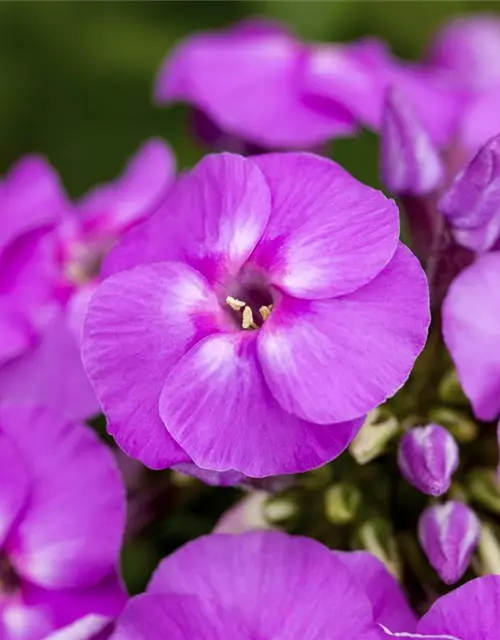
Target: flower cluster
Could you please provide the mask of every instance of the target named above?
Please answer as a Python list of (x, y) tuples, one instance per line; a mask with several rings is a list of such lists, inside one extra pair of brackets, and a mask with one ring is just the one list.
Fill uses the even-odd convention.
[[(451, 22), (437, 33), (421, 63), (400, 60), (374, 37), (343, 44), (304, 43), (281, 25), (256, 19), (187, 38), (166, 57), (153, 91), (158, 105), (182, 100), (191, 106), (196, 130), (213, 151), (177, 176), (171, 147), (158, 138), (144, 143), (120, 177), (71, 202), (54, 170), (42, 156), (19, 159), (0, 184), (0, 640), (190, 640), (194, 639), (373, 640), (402, 637), (423, 640), (498, 640), (500, 625), (500, 489), (497, 468), (500, 422), (500, 19), (478, 16)], [(144, 592), (129, 597), (121, 575), (120, 554), (124, 541), (151, 545), (171, 502), (225, 491), (204, 486), (234, 486), (246, 494), (207, 528), (214, 532), (188, 542), (159, 562)], [(364, 126), (380, 137), (380, 178), (394, 199), (358, 180), (328, 156), (326, 142), (355, 134)]]

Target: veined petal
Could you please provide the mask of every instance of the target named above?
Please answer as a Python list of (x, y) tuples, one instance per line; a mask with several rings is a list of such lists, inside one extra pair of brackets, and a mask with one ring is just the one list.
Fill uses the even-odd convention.
[(292, 536), (279, 532), (266, 531), (234, 535), (215, 534), (202, 537), (183, 546), (159, 565), (148, 587), (148, 593), (163, 594), (174, 592), (179, 594), (196, 595), (205, 602), (213, 602), (227, 611), (232, 611), (250, 632), (248, 638), (282, 638), (288, 640), (344, 640), (351, 638), (358, 640), (374, 640), (378, 637), (369, 601), (354, 576), (326, 547), (311, 539)]
[(163, 203), (155, 213), (141, 224), (129, 231), (105, 261), (104, 272), (107, 275), (145, 263), (174, 260), (186, 262), (202, 273), (211, 283), (238, 271), (253, 250), (261, 236), (269, 219), (271, 204), (271, 197), (267, 183), (259, 168), (251, 161), (234, 154), (223, 153), (206, 157), (190, 172), (180, 177), (169, 191)]
[(405, 246), (400, 244), (391, 262), (375, 279), (355, 292), (338, 298), (308, 302), (286, 297), (277, 303), (272, 313), (258, 333), (258, 350), (264, 376), (274, 396), (286, 412), (319, 424), (327, 424), (352, 419), (373, 409), (395, 393), (407, 379), (416, 358), (425, 344), (429, 322), (428, 292), (426, 278), (417, 260)]
[(217, 330), (217, 322), (221, 310), (214, 294), (200, 274), (182, 263), (158, 263), (138, 267), (111, 277), (101, 284), (91, 300), (84, 329), (83, 350), (83, 362), (108, 421), (108, 430), (126, 453), (152, 468), (164, 468), (180, 462), (189, 462), (189, 458), (170, 436), (159, 416), (158, 401), (167, 375), (180, 358), (203, 337)]
[(311, 424), (284, 412), (274, 399), (266, 384), (257, 358), (255, 337), (248, 333), (241, 332), (231, 334), (210, 336), (191, 349), (170, 372), (162, 391), (160, 403), (160, 414), (169, 432), (198, 466), (215, 471), (235, 470), (252, 477), (294, 473), (317, 467), (334, 458), (347, 446), (361, 425), (362, 419), (325, 426)]
[(360, 183), (337, 164), (327, 159), (304, 153), (262, 155), (253, 159), (265, 176), (272, 193), (272, 213), (264, 234), (250, 260), (266, 271), (270, 281), (291, 295), (309, 299), (333, 297), (354, 291), (374, 278), (390, 260), (396, 249), (399, 235), (399, 219), (397, 206), (380, 192)]

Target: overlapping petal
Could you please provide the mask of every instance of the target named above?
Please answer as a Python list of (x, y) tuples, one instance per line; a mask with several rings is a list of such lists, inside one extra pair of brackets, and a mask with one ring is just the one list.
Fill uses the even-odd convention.
[(253, 250), (264, 231), (270, 215), (271, 197), (265, 178), (254, 163), (237, 155), (225, 153), (206, 157), (191, 171), (180, 178), (170, 190), (163, 204), (149, 219), (129, 232), (107, 258), (104, 269), (106, 275), (144, 263), (169, 260), (185, 261), (198, 270), (212, 283), (229, 274), (235, 274)]
[(158, 403), (163, 384), (170, 370), (187, 351), (203, 337), (215, 331), (221, 311), (216, 298), (201, 275), (186, 265), (179, 263), (159, 263), (139, 267), (113, 276), (102, 283), (91, 300), (84, 330), (83, 359), (86, 370), (108, 420), (108, 429), (125, 452), (153, 468), (163, 468), (179, 462), (189, 462), (189, 458), (170, 436), (159, 416)]
[(407, 378), (415, 360), (425, 343), (429, 321), (428, 296), (426, 278), (417, 260), (405, 246), (400, 244), (391, 262), (374, 280), (351, 294), (333, 299), (308, 302), (286, 297), (282, 299), (259, 332), (258, 350), (264, 376), (273, 394), (285, 411), (318, 424), (327, 424), (353, 419), (376, 407), (400, 388)]
[(250, 260), (265, 271), (270, 281), (294, 296), (310, 299), (338, 296), (353, 291), (373, 279), (390, 260), (396, 248), (399, 234), (399, 220), (397, 206), (380, 192), (361, 184), (338, 165), (326, 159), (307, 153), (269, 154), (253, 159), (265, 176), (272, 193), (272, 213), (264, 234)]
[(162, 391), (160, 402), (160, 414), (169, 432), (199, 467), (219, 471), (235, 470), (252, 477), (262, 477), (284, 473), (293, 473), (317, 467), (333, 459), (347, 446), (361, 425), (362, 419), (336, 424), (316, 425), (285, 413), (275, 400), (264, 379), (257, 355), (255, 337), (251, 334), (239, 332), (207, 337), (188, 352), (170, 372)]

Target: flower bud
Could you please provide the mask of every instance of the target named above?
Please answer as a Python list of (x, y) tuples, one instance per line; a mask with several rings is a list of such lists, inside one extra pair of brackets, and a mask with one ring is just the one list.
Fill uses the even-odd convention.
[(475, 440), (478, 434), (478, 429), (477, 424), (466, 415), (458, 411), (444, 407), (439, 407), (429, 412), (429, 417), (432, 422), (440, 424), (447, 428), (459, 443), (466, 444)]
[(214, 532), (220, 533), (237, 534), (249, 531), (267, 529), (272, 528), (264, 516), (264, 505), (269, 496), (268, 492), (262, 491), (255, 491), (247, 494), (232, 507), (224, 512), (214, 528)]
[(492, 248), (500, 237), (500, 134), (487, 142), (465, 168), (457, 177), (441, 199), (439, 205), (440, 210), (454, 230), (455, 237), (458, 243), (474, 251), (486, 251)]
[(353, 548), (357, 548), (365, 549), (382, 562), (389, 572), (399, 581), (401, 581), (402, 565), (396, 541), (392, 531), (392, 526), (390, 522), (384, 518), (380, 517), (376, 517), (364, 522), (356, 531)]
[(482, 575), (496, 574), (500, 574), (500, 539), (491, 525), (482, 522), (481, 533), (478, 549), (479, 561), (479, 570)]
[(480, 532), (480, 523), (474, 512), (465, 503), (450, 501), (443, 504), (434, 505), (425, 509), (419, 519), (418, 534), (420, 543), (431, 565), (435, 570), (443, 582), (450, 585), (456, 583), (464, 574), (470, 562), (471, 556), (478, 543)]
[(393, 193), (419, 196), (427, 194), (435, 190), (443, 181), (444, 169), (439, 153), (427, 131), (420, 123), (417, 116), (413, 111), (412, 104), (407, 101), (403, 93), (396, 89), (391, 89), (387, 93), (382, 119), (381, 140), (381, 173), (382, 181)]
[(358, 488), (353, 485), (343, 483), (329, 487), (325, 493), (325, 514), (328, 521), (334, 524), (341, 525), (351, 522), (356, 516), (361, 500), (361, 494)]
[(407, 481), (424, 494), (438, 496), (446, 492), (450, 487), (452, 475), (458, 467), (459, 459), (459, 453), (458, 446), (452, 435), (442, 426), (435, 424), (431, 424), (424, 427), (417, 427), (410, 430), (401, 439), (398, 452), (398, 464), (401, 472)]
[(399, 425), (397, 419), (385, 408), (379, 407), (368, 414), (366, 421), (357, 435), (352, 442), (349, 448), (350, 453), (359, 465), (363, 465), (376, 458), (384, 452), (387, 445), (391, 439), (395, 436), (399, 429)]

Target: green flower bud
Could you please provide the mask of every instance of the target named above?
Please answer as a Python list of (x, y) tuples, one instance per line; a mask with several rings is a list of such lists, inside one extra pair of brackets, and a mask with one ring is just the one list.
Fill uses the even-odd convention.
[(463, 406), (468, 406), (468, 400), (462, 389), (455, 369), (451, 369), (444, 375), (439, 384), (438, 391), (439, 398), (443, 401), (447, 403)]
[(429, 417), (430, 421), (442, 425), (448, 429), (459, 443), (469, 443), (476, 439), (478, 432), (478, 427), (476, 423), (467, 416), (460, 412), (446, 407), (440, 407), (429, 412)]
[(327, 520), (332, 523), (338, 525), (343, 525), (352, 521), (356, 515), (361, 502), (361, 493), (358, 488), (353, 485), (343, 483), (329, 487), (325, 493), (324, 497), (325, 513)]
[(500, 514), (500, 486), (495, 471), (487, 468), (482, 468), (471, 471), (467, 478), (469, 491), (472, 498), (475, 502), (484, 508), (496, 514)]
[(399, 432), (399, 423), (393, 414), (385, 407), (380, 407), (369, 413), (365, 422), (360, 431), (352, 442), (349, 448), (349, 452), (359, 465), (363, 465), (371, 461), (376, 458), (384, 452), (388, 443)]
[(479, 561), (479, 571), (482, 575), (495, 574), (500, 574), (500, 540), (497, 533), (491, 525), (486, 523), (482, 523), (481, 532), (478, 549)]

